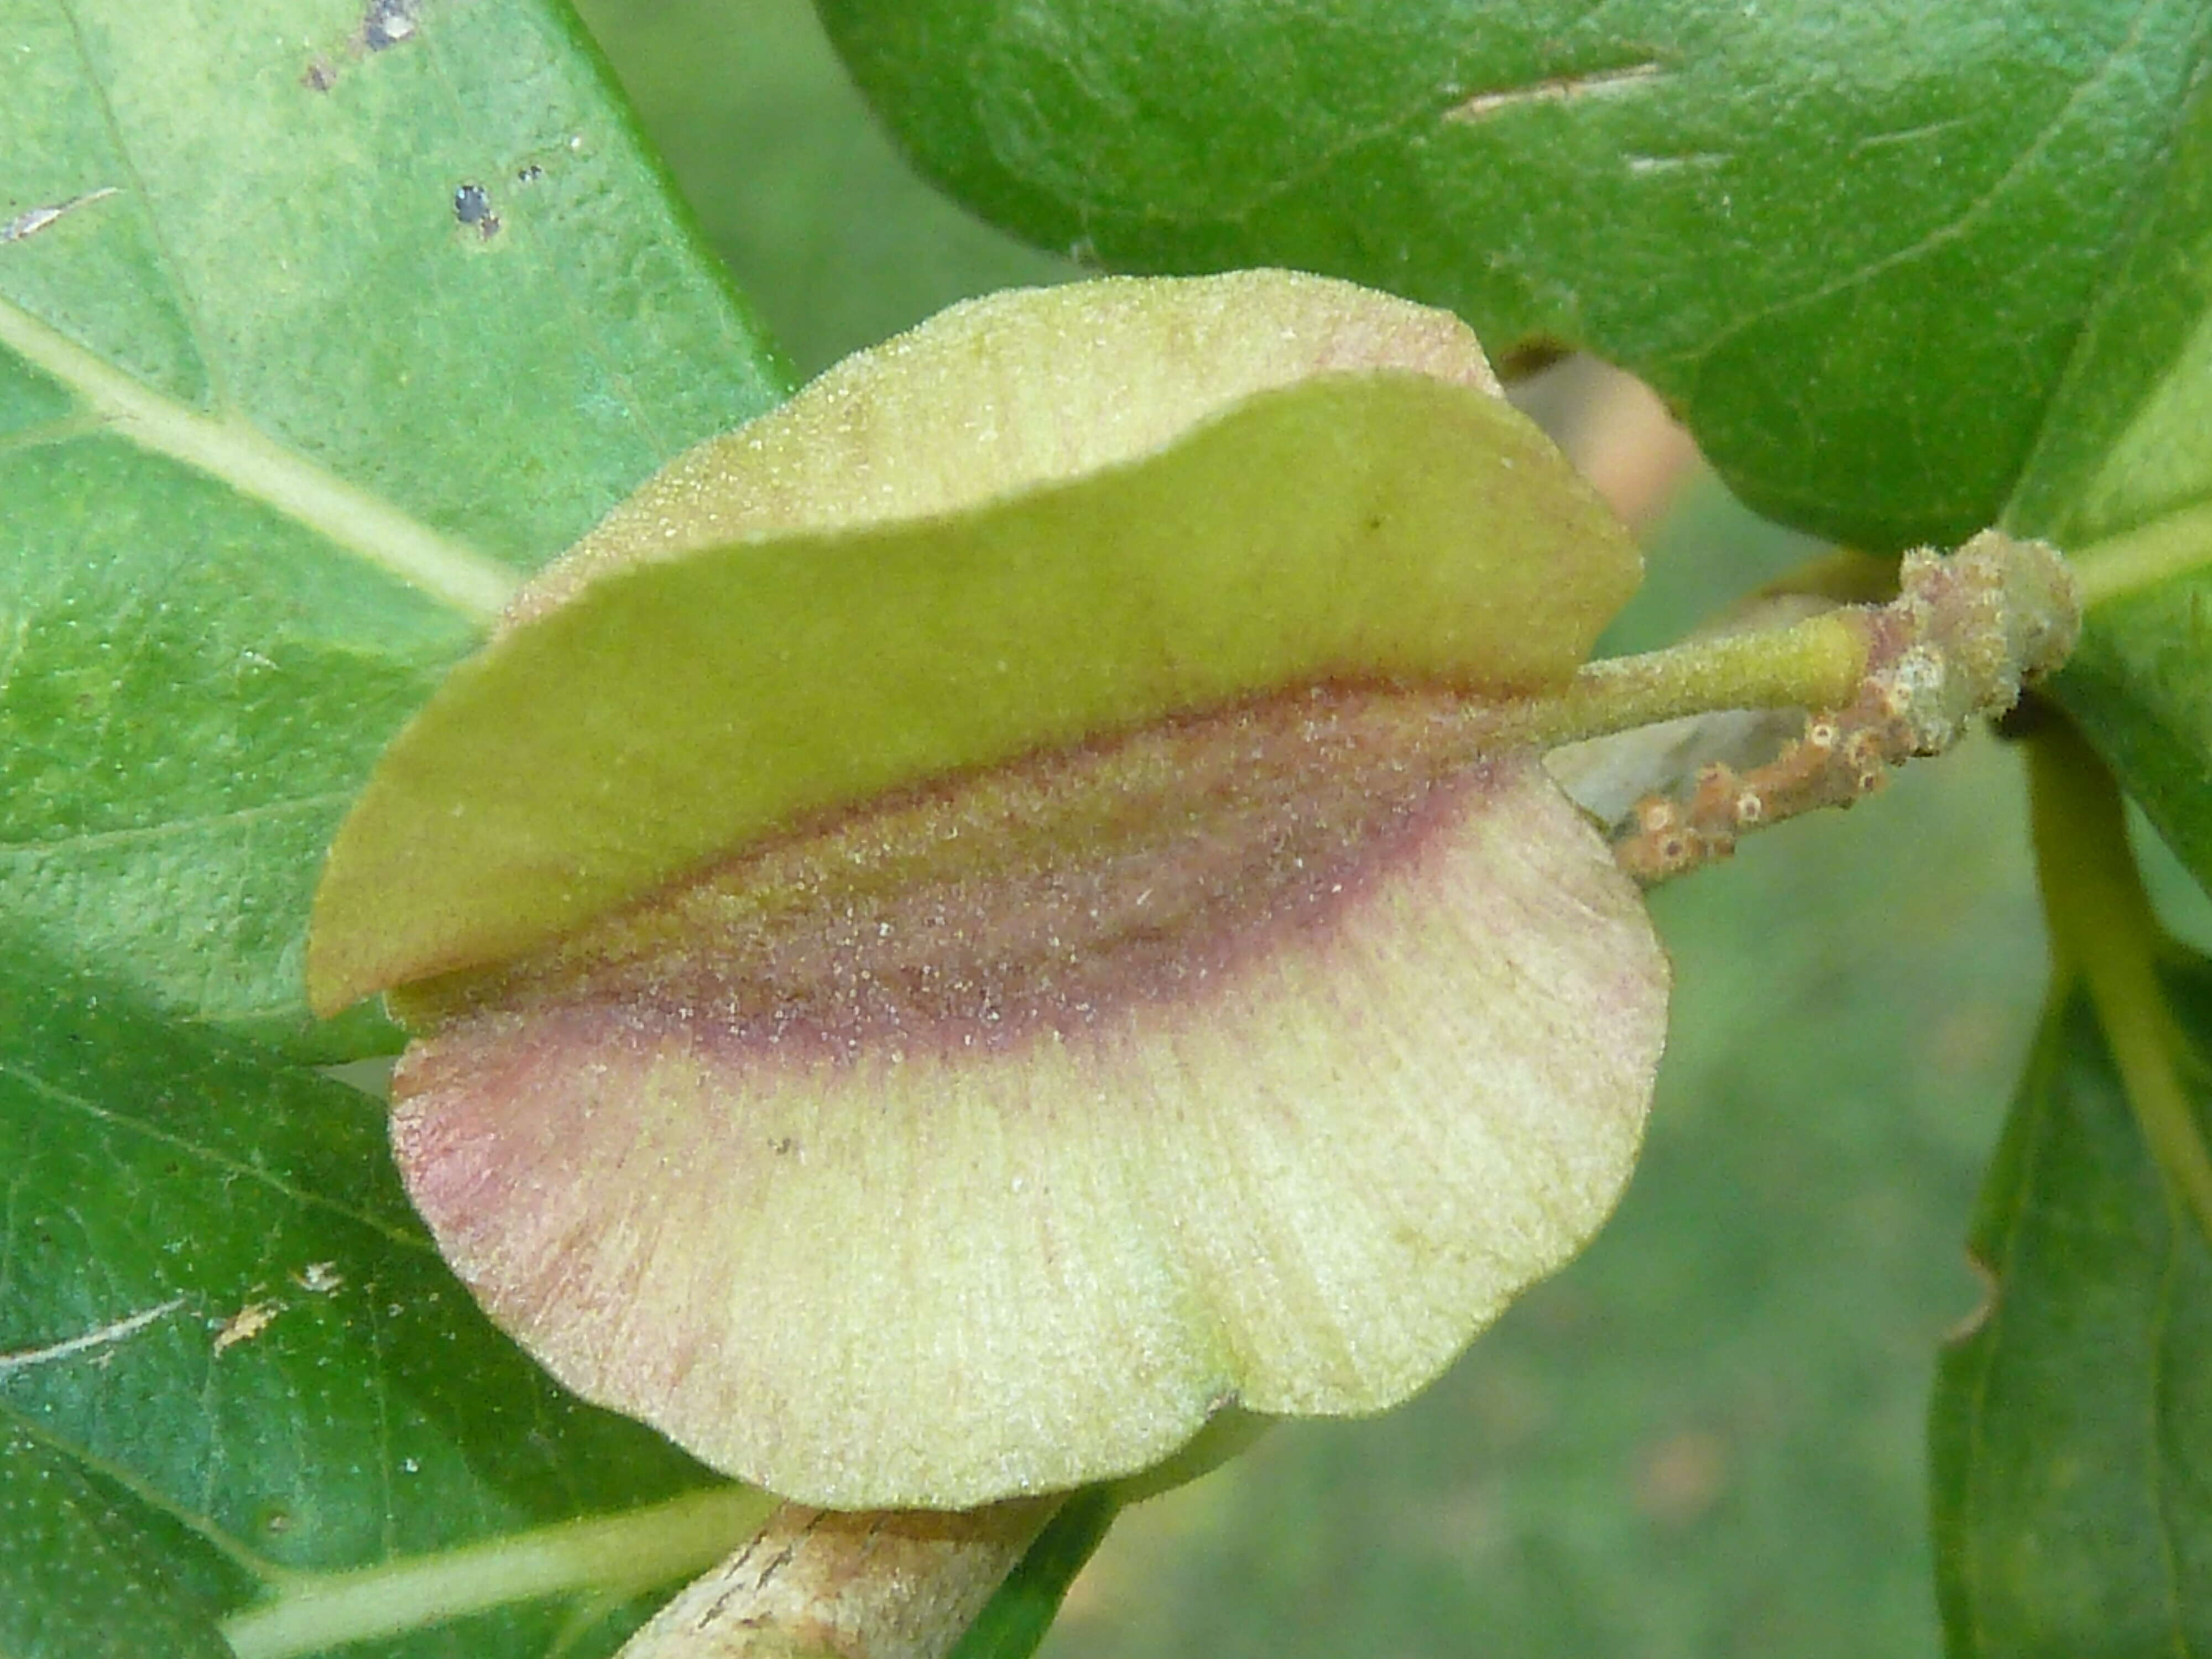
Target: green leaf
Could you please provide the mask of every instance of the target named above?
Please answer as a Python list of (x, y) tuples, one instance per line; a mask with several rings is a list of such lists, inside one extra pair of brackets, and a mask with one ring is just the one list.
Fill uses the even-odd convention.
[(153, 1654), (169, 1659), (234, 1659), (212, 1620), (161, 1573), (147, 1541), (93, 1486), (82, 1468), (14, 1423), (0, 1421), (0, 1651), (13, 1659), (140, 1659)]
[[(1988, 1304), (1972, 1333), (1945, 1352), (1938, 1378), (1931, 1434), (1940, 1597), (1954, 1656), (2145, 1656), (2195, 1650), (2212, 1640), (2212, 1246), (2166, 1189), (2132, 1116), (2113, 1057), (2085, 994), (2075, 993), (2048, 1011), (1977, 1217), (1972, 1249), (1992, 1279)], [(2197, 958), (2162, 979), (2185, 1043), (2201, 1129), (2209, 1130), (2203, 1056), (2212, 1054), (2212, 964)]]
[[(153, 9), (120, 0), (8, 0), (8, 95), (0, 100), (0, 907), (9, 932), (177, 1012), (268, 1037), (298, 1038), (306, 909), (319, 854), (374, 757), (513, 587), (671, 455), (772, 403), (781, 373), (670, 200), (571, 20), (541, 3), (299, 0), (244, 9), (203, 0)], [(366, 1018), (318, 1043), (353, 1053), (385, 1041)]]
[(1645, 376), (1678, 407), (1735, 489), (1773, 517), (1879, 548), (1955, 540), (1996, 519), (2032, 450), (2212, 44), (2212, 17), (2197, 0), (1936, 0), (1903, 10), (1806, 0), (1724, 7), (1662, 0), (1598, 8), (1558, 0), (1470, 9), (1437, 0), (1272, 0), (1236, 6), (1163, 7), (1131, 0), (1042, 0), (1010, 10), (946, 0), (820, 0), (823, 15), (860, 82), (922, 167), (984, 214), (1054, 248), (1077, 248), (1116, 266), (1184, 270), (1269, 262), (1339, 274), (1457, 309), (1496, 344), (1540, 334), (1587, 346)]
[[(179, 1631), (258, 1600), (281, 1605), (316, 1588), (303, 1574), (379, 1567), (693, 1492), (714, 1479), (646, 1429), (576, 1403), (492, 1328), (442, 1265), (411, 1214), (384, 1150), (381, 1105), (343, 1086), (276, 1068), (245, 1048), (151, 1021), (111, 993), (57, 992), (67, 971), (33, 957), (0, 968), (0, 1167), (9, 1173), (0, 1240), (0, 1504), (29, 1506), (26, 1531), (0, 1528), (0, 1582), (24, 1585), (24, 1616), (63, 1622), (126, 1579), (149, 1609), (165, 1583), (191, 1595)], [(501, 1613), (404, 1645), (411, 1656), (538, 1655), (574, 1611), (559, 1603)], [(623, 1601), (651, 1578), (613, 1570), (567, 1586)], [(128, 1650), (191, 1653), (179, 1640)], [(675, 1566), (699, 1564), (696, 1545), (684, 1545)]]
[(2024, 468), (2005, 515), (2008, 526), (2054, 539), (2095, 562), (2095, 544), (2212, 501), (2212, 76), (2200, 75), (2140, 198), (2122, 255), (2097, 293), (2064, 378), (2051, 400), (2038, 446)]
[[(2212, 568), (2204, 573), (2177, 576), (2149, 590), (2111, 599), (2087, 612), (2081, 642), (2053, 690), (2201, 883), (2212, 886), (2212, 794), (2205, 782), (2212, 775)], [(2204, 550), (2212, 558), (2212, 536)]]
[(952, 1650), (949, 1659), (1029, 1659), (1047, 1635), (1074, 1579), (1103, 1541), (1124, 1501), (1112, 1486), (1079, 1490), (1054, 1516)]
[(2056, 690), (2202, 881), (2212, 878), (2212, 78), (2202, 81), (2130, 250), (2101, 295), (2007, 518), (2012, 526), (2051, 536), (2077, 552), (2094, 605), (2081, 647)]

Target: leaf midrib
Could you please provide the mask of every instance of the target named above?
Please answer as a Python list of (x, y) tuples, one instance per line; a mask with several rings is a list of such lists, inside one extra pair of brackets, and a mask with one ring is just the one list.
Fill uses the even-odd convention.
[(309, 527), (337, 545), (484, 628), (495, 620), (521, 580), (516, 573), (468, 544), (435, 531), (389, 502), (301, 456), (242, 418), (202, 414), (150, 388), (3, 298), (0, 300), (0, 344), (70, 389), (103, 423), (142, 449), (189, 466)]
[(295, 1185), (271, 1170), (224, 1154), (204, 1145), (102, 1106), (68, 1089), (60, 1087), (24, 1066), (0, 1059), (0, 1077), (12, 1079), (52, 1104), (74, 1110), (120, 1131), (155, 1140), (216, 1169), (226, 1176), (259, 1183), (299, 1207), (330, 1213), (371, 1231), (388, 1243), (420, 1255), (435, 1255), (434, 1247), (427, 1237), (407, 1231), (375, 1214)]
[(47, 1447), (52, 1452), (80, 1466), (83, 1470), (111, 1482), (153, 1510), (173, 1520), (264, 1585), (282, 1585), (300, 1575), (256, 1552), (205, 1515), (180, 1504), (132, 1469), (53, 1431), (0, 1397), (0, 1422)]

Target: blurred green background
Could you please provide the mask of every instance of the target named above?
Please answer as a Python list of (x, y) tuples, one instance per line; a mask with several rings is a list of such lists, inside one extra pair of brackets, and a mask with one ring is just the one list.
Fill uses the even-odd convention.
[[(1646, 1157), (1620, 1213), (1580, 1262), (1527, 1298), (1420, 1401), (1381, 1421), (1285, 1427), (1231, 1468), (1125, 1517), (1076, 1590), (1047, 1651), (1062, 1659), (1144, 1656), (1849, 1656), (1938, 1653), (1923, 1491), (1923, 1415), (1936, 1346), (1978, 1297), (1960, 1240), (2035, 1013), (2044, 968), (2016, 757), (1986, 739), (1905, 776), (1857, 812), (1783, 827), (1654, 902), (1679, 976), (1674, 1024)], [(872, 124), (798, 0), (590, 0), (582, 9), (717, 249), (805, 374), (970, 292), (1072, 275), (1075, 267), (980, 227), (915, 181)], [(1654, 538), (1651, 582), (1613, 641), (1626, 649), (1659, 642), (1805, 552), (1699, 479)]]

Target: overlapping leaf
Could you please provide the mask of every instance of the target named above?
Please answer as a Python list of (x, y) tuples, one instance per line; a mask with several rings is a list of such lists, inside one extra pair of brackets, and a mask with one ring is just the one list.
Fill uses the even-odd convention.
[[(481, 1321), (415, 1225), (390, 1171), (379, 1108), (167, 1018), (325, 1053), (356, 1054), (389, 1040), (374, 1016), (311, 1032), (301, 984), (307, 902), (327, 838), (374, 756), (518, 583), (670, 454), (773, 402), (781, 373), (682, 222), (571, 22), (537, 5), (296, 0), (249, 9), (15, 1), (0, 18), (0, 1164), (9, 1194), (0, 1231), (0, 1647), (33, 1656), (218, 1652), (214, 1621), (302, 1569), (356, 1569), (695, 1489), (706, 1477), (648, 1432), (575, 1407)], [(572, 1612), (553, 1607), (386, 1647), (410, 1655), (542, 1653)]]
[(1813, 0), (1733, 8), (1662, 0), (1596, 9), (1553, 0), (1476, 9), (1395, 0), (1283, 0), (1234, 7), (1159, 7), (1135, 0), (1050, 0), (1009, 12), (946, 0), (823, 0), (820, 9), (860, 80), (921, 164), (973, 206), (1054, 247), (1078, 246), (1115, 265), (1189, 270), (1265, 261), (1332, 271), (1456, 308), (1495, 343), (1541, 334), (1588, 346), (1644, 374), (1676, 404), (1740, 494), (1792, 523), (1883, 546), (1957, 538), (1998, 516), (2212, 38), (2212, 22), (2192, 0), (1977, 0), (1842, 8)]
[(2081, 647), (2058, 691), (2202, 881), (2212, 876), (2212, 641), (2204, 622), (2212, 597), (2212, 78), (2203, 79), (2143, 206), (2136, 235), (2100, 296), (2010, 508), (2009, 521), (2082, 551), (2084, 574), (2097, 598)]
[(1589, 347), (1638, 371), (1669, 398), (1741, 495), (1790, 524), (1881, 548), (1955, 540), (1995, 520), (2077, 551), (2118, 533), (2152, 531), (2158, 556), (2120, 576), (2061, 690), (2200, 875), (2212, 878), (2212, 697), (2197, 568), (2212, 558), (2212, 15), (2190, 0), (1947, 0), (1904, 9), (1803, 1), (1726, 9), (1660, 0), (1595, 10), (1542, 0), (1504, 9), (1283, 0), (1234, 9), (1047, 3), (1007, 15), (948, 1), (822, 0), (821, 11), (861, 82), (922, 166), (981, 211), (1044, 242), (1131, 267), (1188, 270), (1262, 260), (1332, 271), (1456, 307), (1493, 342), (1539, 334)]
[[(2119, 1659), (2195, 1651), (2212, 1637), (2212, 1245), (2166, 1189), (2137, 1129), (2111, 1053), (2085, 996), (2077, 994), (2049, 1012), (1976, 1222), (1974, 1252), (1991, 1276), (1990, 1301), (1975, 1329), (1944, 1357), (1932, 1428), (1939, 1585), (1952, 1654), (1999, 1658), (2045, 1655)], [(2181, 1028), (2201, 1057), (2212, 1040), (2212, 966), (2198, 961), (2166, 978)], [(2205, 1107), (2201, 1069), (2193, 1079), (2201, 1124)]]
[[(274, 1036), (302, 1030), (300, 943), (319, 854), (375, 752), (459, 654), (517, 576), (551, 556), (663, 459), (772, 401), (780, 373), (683, 224), (570, 24), (537, 5), (288, 0), (274, 8), (10, 0), (0, 125), (0, 907), (9, 929), (183, 1014)], [(361, 1024), (322, 1042), (354, 1050), (377, 1038)]]
[[(117, 997), (52, 991), (64, 971), (38, 957), (9, 963), (0, 984), (0, 1160), (10, 1192), (0, 1241), (0, 1427), (11, 1449), (0, 1472), (1, 1499), (37, 1522), (9, 1533), (2, 1582), (33, 1586), (57, 1620), (103, 1583), (170, 1584), (204, 1620), (288, 1589), (287, 1571), (356, 1569), (664, 1498), (712, 1479), (647, 1431), (575, 1404), (489, 1326), (440, 1261), (407, 1206), (384, 1151), (381, 1106), (343, 1086), (273, 1071), (252, 1052), (130, 1013)], [(532, 1609), (416, 1639), (406, 1654), (500, 1655), (539, 1652), (569, 1609)]]

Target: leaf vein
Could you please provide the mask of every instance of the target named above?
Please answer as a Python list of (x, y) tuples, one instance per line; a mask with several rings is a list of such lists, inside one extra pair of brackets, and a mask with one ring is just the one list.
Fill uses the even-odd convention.
[(173, 818), (150, 824), (40, 839), (0, 842), (0, 860), (9, 854), (29, 854), (137, 845), (219, 825), (243, 826), (266, 818), (309, 812), (351, 799), (352, 791), (330, 791)]
[(168, 1517), (201, 1539), (253, 1577), (270, 1585), (280, 1585), (296, 1579), (297, 1575), (252, 1551), (235, 1536), (216, 1524), (209, 1516), (177, 1503), (131, 1470), (55, 1433), (0, 1401), (0, 1422), (124, 1490), (148, 1507)]
[(104, 1108), (16, 1064), (0, 1060), (0, 1075), (12, 1078), (54, 1104), (73, 1109), (110, 1127), (155, 1140), (229, 1176), (254, 1182), (301, 1206), (335, 1214), (368, 1229), (390, 1242), (424, 1255), (436, 1254), (428, 1241), (369, 1212), (297, 1187), (268, 1170), (221, 1154), (210, 1148)]
[(9, 301), (0, 298), (0, 345), (71, 388), (110, 428), (145, 452), (182, 464), (303, 525), (365, 562), (484, 627), (493, 623), (520, 582), (517, 574), (477, 550), (433, 529), (385, 500), (312, 462), (239, 416), (202, 414), (144, 384)]
[(1711, 357), (1747, 332), (1776, 319), (1804, 311), (1920, 260), (1958, 241), (1990, 218), (2009, 189), (2044, 158), (2082, 101), (2108, 82), (2139, 45), (2149, 16), (2160, 0), (2145, 0), (2137, 9), (2127, 33), (2092, 73), (2083, 77), (2069, 92), (2064, 101), (1993, 182), (1944, 222), (1911, 241), (1809, 290), (1771, 304), (1749, 309), (1692, 349), (1654, 362), (1676, 362)]
[[(58, 9), (67, 22), (83, 79), (93, 93), (109, 143), (128, 181), (126, 195), (140, 205), (167, 287), (178, 306), (193, 354), (218, 408), (228, 402), (216, 359), (208, 348), (205, 328), (189, 285), (180, 279), (179, 267), (156, 210), (156, 201), (131, 153), (110, 94), (108, 80), (96, 68), (75, 0), (58, 0)], [(112, 194), (114, 186), (103, 186)]]

